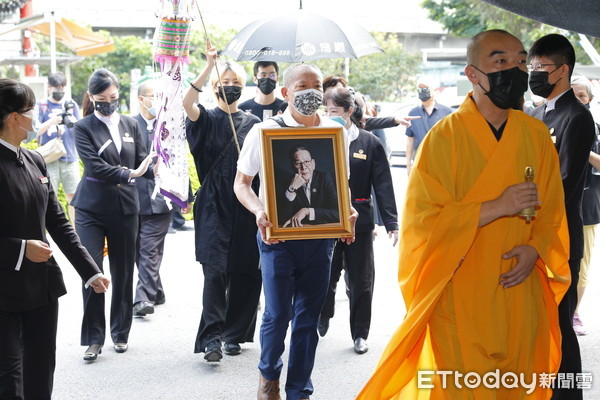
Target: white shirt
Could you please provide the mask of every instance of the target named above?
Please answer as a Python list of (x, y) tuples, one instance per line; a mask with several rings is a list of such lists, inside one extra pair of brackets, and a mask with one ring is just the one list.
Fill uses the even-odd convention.
[(154, 124), (156, 120), (156, 118), (154, 118), (150, 120), (146, 119), (140, 112), (140, 116), (143, 118), (147, 125), (147, 131), (150, 131), (154, 129)]
[[(237, 167), (239, 171), (246, 175), (254, 177), (258, 172), (261, 183), (263, 180), (261, 165), (262, 156), (260, 146), (260, 129), (265, 128), (280, 128), (280, 125), (271, 118), (261, 123), (255, 124), (251, 129), (246, 137), (238, 160)], [(290, 127), (303, 127), (304, 125), (298, 123), (291, 114), (288, 107), (281, 116), (285, 124)], [(340, 124), (331, 120), (327, 117), (319, 115), (319, 123), (318, 127), (340, 127)], [(345, 157), (347, 174), (349, 179), (349, 146), (348, 133), (344, 127), (344, 139), (346, 152)], [(259, 198), (264, 202), (264, 185), (260, 185), (260, 193)]]
[(555, 109), (557, 100), (569, 90), (571, 89), (567, 89), (567, 90), (555, 97), (551, 100), (547, 100), (546, 104), (545, 113), (547, 113), (547, 112)]
[(106, 124), (108, 128), (111, 135), (112, 140), (116, 147), (118, 152), (121, 153), (122, 143), (122, 139), (118, 127), (120, 119), (120, 115), (115, 112), (109, 117), (101, 115), (98, 111), (94, 111), (94, 115), (101, 121)]

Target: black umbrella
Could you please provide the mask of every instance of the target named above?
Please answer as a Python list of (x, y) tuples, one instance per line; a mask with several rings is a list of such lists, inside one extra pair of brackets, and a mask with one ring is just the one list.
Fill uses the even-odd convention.
[(599, 22), (600, 14), (600, 2), (597, 0), (571, 0), (567, 1), (563, 0), (482, 0), (509, 11), (543, 23), (596, 37), (600, 37), (600, 26)]
[(383, 51), (375, 39), (363, 28), (354, 22), (345, 20), (334, 21), (326, 17), (300, 9), (293, 12), (278, 16), (272, 16), (252, 22), (241, 30), (231, 41), (223, 53), (239, 61), (261, 61), (298, 62), (321, 59), (342, 58), (356, 58), (369, 54)]

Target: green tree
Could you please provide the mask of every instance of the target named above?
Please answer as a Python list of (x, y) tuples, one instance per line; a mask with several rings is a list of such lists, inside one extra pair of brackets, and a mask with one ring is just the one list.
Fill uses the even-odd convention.
[(384, 53), (371, 54), (350, 62), (350, 70), (349, 81), (354, 88), (364, 94), (369, 95), (373, 101), (403, 101), (403, 88), (412, 87), (416, 84), (414, 80), (420, 63), (420, 54), (412, 54), (405, 52), (396, 33), (372, 33), (375, 38), (382, 46)]
[[(510, 12), (479, 0), (423, 0), (422, 5), (429, 13), (430, 18), (441, 23), (450, 33), (459, 37), (470, 37), (482, 31), (492, 29), (503, 29), (520, 38), (527, 50), (535, 40), (549, 33), (565, 33), (575, 48), (578, 61), (588, 65), (591, 61), (583, 49), (577, 44), (579, 37), (577, 33), (565, 31)], [(600, 39), (589, 37), (590, 41), (600, 50)]]

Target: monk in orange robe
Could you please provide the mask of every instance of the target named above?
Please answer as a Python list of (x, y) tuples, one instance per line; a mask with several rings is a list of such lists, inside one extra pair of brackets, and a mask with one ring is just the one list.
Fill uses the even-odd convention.
[[(467, 51), (468, 65), (464, 72), (474, 87), (458, 111), (443, 119), (431, 130), (421, 147), (409, 179), (402, 222), (399, 268), (399, 280), (407, 311), (404, 321), (392, 337), (373, 375), (356, 399), (363, 400), (394, 399), (463, 399), (486, 400), (549, 399), (552, 393), (548, 382), (558, 369), (561, 357), (557, 305), (569, 286), (570, 276), (568, 261), (569, 243), (564, 207), (564, 197), (557, 154), (546, 126), (516, 109), (527, 87), (526, 53), (519, 39), (504, 31), (493, 30), (480, 33), (471, 39)], [(528, 220), (518, 213), (528, 207), (534, 207), (536, 215)], [(533, 182), (525, 182), (526, 167), (533, 167)]]

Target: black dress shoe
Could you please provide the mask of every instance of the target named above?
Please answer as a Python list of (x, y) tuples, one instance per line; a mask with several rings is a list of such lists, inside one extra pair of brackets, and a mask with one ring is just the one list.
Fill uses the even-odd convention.
[(177, 230), (178, 231), (193, 231), (194, 229), (194, 227), (190, 226), (183, 224), (185, 225), (178, 226), (173, 228)]
[(148, 314), (153, 314), (154, 312), (154, 305), (148, 302), (144, 301), (140, 301), (140, 302), (135, 303), (133, 307), (133, 314), (136, 316), (144, 316)]
[(163, 294), (162, 296), (158, 298), (155, 302), (155, 306), (158, 305), (160, 305), (165, 304), (166, 300), (165, 296)]
[(354, 342), (354, 351), (358, 354), (363, 354), (367, 352), (369, 348), (368, 347), (368, 343), (367, 345), (366, 339), (361, 338), (357, 338)]
[(114, 350), (118, 353), (125, 353), (128, 349), (128, 344), (126, 343), (115, 343), (114, 346)]
[(223, 358), (223, 354), (221, 346), (221, 341), (218, 339), (214, 339), (208, 343), (205, 349), (205, 354), (204, 359), (209, 362), (219, 362)]
[(324, 337), (328, 331), (329, 325), (329, 318), (325, 318), (323, 317), (319, 319), (317, 328), (318, 332), (321, 337)]
[(83, 358), (86, 361), (94, 361), (97, 359), (98, 355), (102, 353), (102, 345), (100, 344), (91, 344), (85, 352)]
[(224, 350), (225, 354), (230, 355), (232, 356), (241, 354), (242, 350), (240, 345), (237, 343), (229, 343), (229, 342), (224, 344)]

